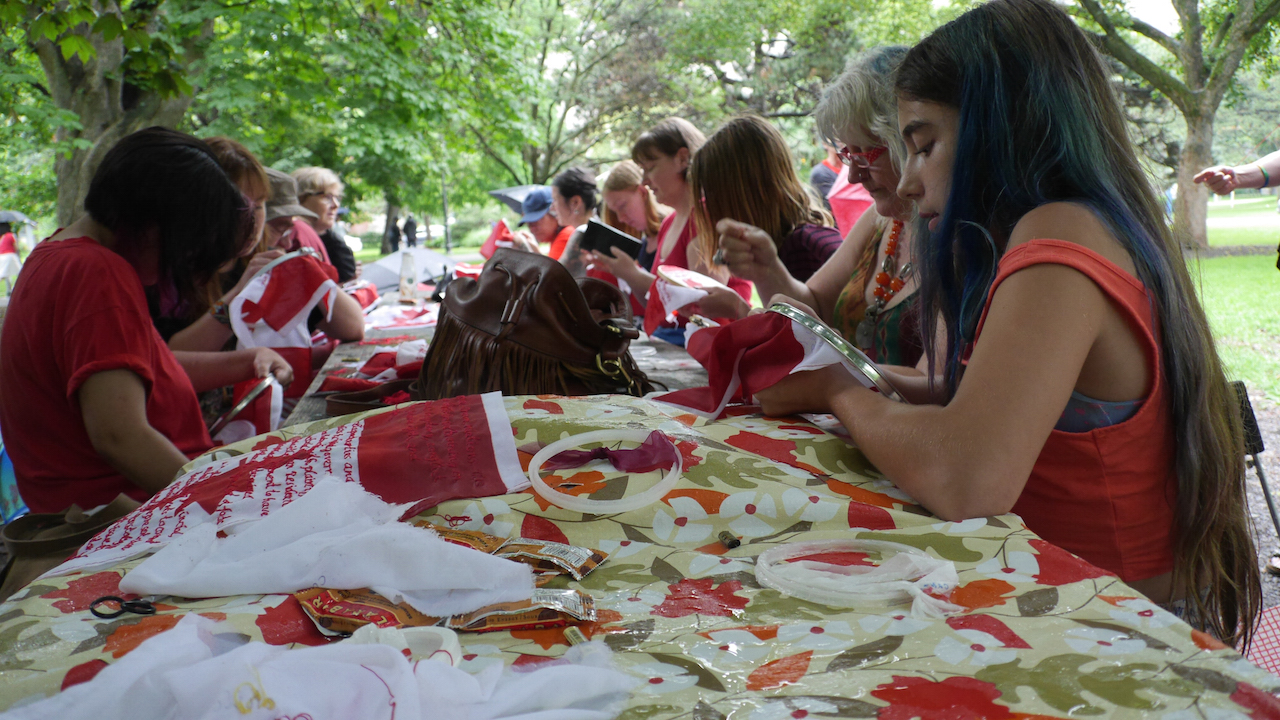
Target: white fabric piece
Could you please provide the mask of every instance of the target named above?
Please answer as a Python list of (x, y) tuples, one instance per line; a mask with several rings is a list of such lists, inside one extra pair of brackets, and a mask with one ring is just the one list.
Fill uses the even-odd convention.
[[(91, 539), (69, 560), (40, 577), (51, 577), (104, 568), (157, 550), (194, 526), (211, 522), (221, 529), (268, 515), (307, 493), (315, 484), (330, 478), (360, 484), (360, 447), (366, 424), (373, 419), (368, 418), (309, 435), (300, 436), (247, 454), (228, 457), (215, 452), (202, 456), (189, 472), (181, 476), (134, 511)], [(529, 488), (528, 478), (520, 464), (510, 421), (499, 391), (480, 396), (490, 430), (490, 441), (500, 478), (507, 494)], [(235, 491), (220, 499), (212, 515), (189, 497), (207, 482), (217, 482), (225, 474), (248, 472), (252, 474), (252, 486), (244, 491)]]
[[(239, 348), (268, 347), (311, 347), (311, 333), (307, 326), (307, 319), (314, 307), (321, 302), (326, 321), (331, 319), (334, 303), (339, 290), (337, 284), (328, 279), (318, 285), (309, 298), (295, 307), (288, 308), (290, 320), (277, 331), (263, 320), (250, 324), (244, 320), (243, 307), (247, 301), (261, 302), (273, 277), (286, 281), (293, 280), (286, 273), (291, 272), (282, 265), (263, 269), (246, 284), (245, 289), (230, 302), (229, 309), (232, 329), (237, 339)], [(312, 262), (308, 258), (300, 256), (288, 260), (289, 264)]]
[(665, 314), (668, 319), (679, 309), (697, 302), (710, 294), (706, 290), (677, 286), (660, 278), (654, 281), (653, 287), (657, 288), (658, 296)]
[(141, 595), (170, 595), (196, 598), (296, 592), (311, 587), (339, 589), (371, 588), (394, 602), (406, 602), (426, 615), (443, 616), (469, 612), (490, 604), (528, 599), (533, 591), (531, 567), (441, 540), (429, 530), (397, 521), (408, 505), (390, 505), (355, 484), (331, 480), (320, 482), (302, 497), (264, 518), (221, 527), (228, 537), (217, 538), (219, 528), (207, 523), (193, 528), (127, 573), (120, 583), (121, 591)]
[(403, 342), (396, 348), (396, 365), (403, 365), (423, 360), (426, 354), (428, 345), (427, 340), (422, 339)]
[(606, 720), (615, 716), (637, 679), (610, 667), (610, 652), (599, 642), (571, 648), (563, 659), (526, 672), (506, 671), (494, 664), (475, 676), (442, 662), (412, 661), (389, 645), (341, 642), (319, 647), (293, 649), (256, 642), (236, 645), (232, 628), (191, 613), (172, 629), (147, 640), (126, 656), (103, 669), (92, 681), (71, 687), (50, 698), (0, 715), (5, 720), (276, 720), (280, 718), (406, 720)]
[(455, 667), (462, 661), (462, 652), (457, 633), (447, 628), (431, 626), (399, 627), (381, 627), (370, 623), (360, 627), (343, 642), (350, 644), (380, 644), (390, 646), (403, 653), (407, 651), (411, 660), (429, 659)]
[[(836, 607), (857, 607), (880, 603), (896, 604), (910, 599), (912, 615), (918, 619), (934, 619), (965, 610), (938, 597), (949, 597), (959, 582), (954, 563), (935, 558), (917, 549), (897, 543), (865, 540), (826, 540), (797, 542), (775, 546), (759, 556), (756, 563), (756, 576), (761, 584), (797, 598)], [(847, 566), (808, 560), (786, 561), (822, 553), (867, 551), (880, 553), (884, 558), (878, 566)]]

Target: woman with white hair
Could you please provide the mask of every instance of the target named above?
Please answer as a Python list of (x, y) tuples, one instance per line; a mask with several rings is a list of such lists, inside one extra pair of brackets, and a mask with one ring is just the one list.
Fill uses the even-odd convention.
[[(353, 253), (344, 240), (334, 228), (342, 199), (344, 186), (333, 171), (323, 167), (305, 167), (295, 170), (292, 174), (297, 185), (298, 195), (301, 205), (315, 214), (316, 218), (306, 218), (305, 221), (318, 237), (326, 260), (338, 270), (338, 283), (344, 283), (358, 276), (357, 265)], [(298, 234), (301, 244), (308, 245), (309, 234), (304, 232)]]
[(727, 218), (716, 224), (723, 261), (735, 276), (755, 282), (762, 299), (799, 301), (880, 364), (914, 366), (923, 354), (918, 318), (912, 298), (916, 285), (911, 255), (916, 215), (911, 204), (896, 193), (905, 151), (897, 126), (897, 107), (892, 82), (893, 71), (908, 49), (896, 46), (873, 49), (853, 60), (839, 78), (826, 89), (815, 113), (818, 132), (838, 150), (839, 159), (849, 166), (849, 182), (861, 182), (874, 200), (874, 206), (859, 218), (835, 254), (805, 282), (797, 281), (781, 263), (774, 240), (762, 229)]

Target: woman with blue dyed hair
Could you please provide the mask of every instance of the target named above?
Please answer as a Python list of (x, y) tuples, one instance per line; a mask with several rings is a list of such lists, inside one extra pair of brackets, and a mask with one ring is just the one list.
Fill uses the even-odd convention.
[(1177, 243), (1165, 224), (1159, 198), (1137, 159), (1104, 62), (1068, 16), (1047, 0), (993, 0), (941, 27), (909, 52), (898, 69), (899, 125), (909, 154), (898, 193), (915, 203), (929, 230), (918, 241), (916, 256), (925, 356), (937, 359), (926, 378), (898, 378), (914, 405), (899, 404), (864, 389), (838, 368), (795, 376), (758, 396), (769, 414), (830, 410), (849, 428), (858, 446), (890, 479), (948, 521), (1017, 511), (1036, 534), (1083, 557), (1228, 642), (1248, 641), (1260, 606), (1260, 580), (1244, 505), (1244, 467), (1240, 417)]

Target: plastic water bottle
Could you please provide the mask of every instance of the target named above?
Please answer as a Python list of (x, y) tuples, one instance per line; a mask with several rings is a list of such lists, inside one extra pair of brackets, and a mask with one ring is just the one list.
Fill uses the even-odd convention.
[(417, 301), (417, 275), (413, 253), (402, 252), (402, 259), (400, 272), (399, 293), (401, 302), (411, 304)]

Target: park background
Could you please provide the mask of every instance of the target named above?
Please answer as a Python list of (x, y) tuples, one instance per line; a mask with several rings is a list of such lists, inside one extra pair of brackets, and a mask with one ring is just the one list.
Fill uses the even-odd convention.
[[(473, 253), (498, 217), (516, 218), (486, 191), (506, 186), (546, 182), (563, 168), (585, 163), (602, 171), (626, 156), (633, 138), (661, 117), (681, 114), (709, 133), (725, 118), (755, 112), (775, 122), (788, 138), (802, 176), (822, 158), (809, 116), (823, 88), (855, 53), (880, 44), (911, 44), (974, 3), (925, 0), (84, 0), (26, 2), (0, 0), (0, 208), (24, 212), (36, 221), (35, 239), (76, 217), (87, 180), (106, 149), (128, 132), (156, 123), (203, 136), (226, 135), (246, 143), (266, 164), (285, 171), (313, 164), (335, 169), (345, 181), (350, 226), (367, 228), (362, 261), (386, 252), (384, 226), (412, 211), (437, 247), (448, 237), (456, 253)], [(1137, 143), (1160, 189), (1180, 186), (1171, 221), (1184, 245), (1230, 373), (1245, 381), (1280, 438), (1280, 270), (1274, 267), (1280, 224), (1275, 195), (1250, 191), (1215, 200), (1185, 178), (1212, 162), (1242, 164), (1280, 148), (1280, 86), (1276, 86), (1279, 0), (1075, 0), (1064, 5), (1107, 55)]]

